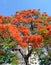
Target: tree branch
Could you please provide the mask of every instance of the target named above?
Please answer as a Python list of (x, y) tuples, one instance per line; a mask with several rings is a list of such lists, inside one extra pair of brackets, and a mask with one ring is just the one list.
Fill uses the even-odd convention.
[(27, 55), (28, 59), (30, 57), (33, 50), (32, 48), (30, 51), (29, 49), (29, 53)]
[(19, 51), (24, 58), (24, 54), (21, 52), (21, 49), (18, 49), (12, 48), (12, 51), (16, 50), (14, 51)]

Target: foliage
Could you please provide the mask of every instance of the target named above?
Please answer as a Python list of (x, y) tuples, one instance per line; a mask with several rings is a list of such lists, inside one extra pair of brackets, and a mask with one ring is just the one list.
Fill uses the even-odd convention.
[[(47, 46), (50, 45), (51, 47), (51, 16), (47, 16), (49, 15), (46, 13), (40, 13), (40, 11), (38, 10), (33, 9), (35, 10), (30, 10), (16, 11), (16, 14), (15, 14), (11, 16), (6, 16), (0, 15), (0, 59), (1, 57), (0, 63), (3, 63), (8, 62), (13, 64), (14, 63), (18, 64), (17, 63), (17, 58), (15, 54), (10, 52), (12, 51), (13, 52), (12, 48), (13, 50), (15, 46), (16, 49), (17, 45), (19, 45), (23, 48), (29, 48), (30, 45), (31, 47), (31, 49), (35, 49), (37, 53), (37, 49), (39, 52), (39, 47), (40, 49), (42, 45), (42, 48)], [(25, 56), (21, 53), (24, 57), (25, 59)], [(29, 52), (27, 56), (30, 55)], [(30, 52), (31, 54), (31, 51)], [(6, 61), (7, 60), (9, 61)]]

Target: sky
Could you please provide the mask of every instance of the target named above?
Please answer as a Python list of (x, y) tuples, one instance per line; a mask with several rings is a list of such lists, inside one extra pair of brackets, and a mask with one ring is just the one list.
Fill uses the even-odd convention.
[(40, 9), (41, 12), (47, 12), (49, 16), (50, 15), (51, 17), (51, 0), (0, 0), (0, 14), (4, 15), (5, 16), (9, 16), (13, 14), (18, 10), (22, 10), (33, 9)]

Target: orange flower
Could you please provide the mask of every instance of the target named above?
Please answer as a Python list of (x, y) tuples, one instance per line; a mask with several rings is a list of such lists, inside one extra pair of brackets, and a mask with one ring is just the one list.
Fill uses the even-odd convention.
[(1, 18), (0, 21), (1, 24), (3, 22)]
[(37, 35), (37, 39), (36, 43), (41, 44), (43, 40), (43, 37), (41, 35)]
[(51, 21), (51, 16), (48, 16), (47, 21)]
[(40, 25), (37, 30), (38, 34), (43, 28), (44, 30), (44, 27)]
[(28, 35), (22, 37), (23, 39), (23, 41), (27, 41), (28, 39)]
[(39, 26), (40, 24), (39, 23), (35, 23), (35, 26)]
[(18, 19), (17, 18), (13, 18), (12, 22), (17, 23), (18, 21)]
[(0, 13), (0, 19), (4, 18), (3, 17)]
[(27, 19), (23, 20), (25, 19), (21, 20), (25, 23), (28, 23), (28, 20)]
[(48, 31), (49, 32), (45, 35), (47, 36), (51, 36), (51, 24), (50, 24), (46, 27)]
[(50, 24), (48, 22), (44, 22), (45, 26), (46, 25)]
[(46, 12), (41, 15), (43, 16), (48, 16), (48, 14)]
[(24, 47), (28, 47), (28, 44), (26, 42), (22, 42), (21, 45), (21, 47), (26, 48)]
[(30, 12), (35, 15), (37, 14), (37, 10), (35, 9)]
[[(28, 37), (28, 40), (31, 42), (29, 43), (33, 43), (35, 39), (35, 35), (32, 35)], [(33, 41), (33, 39), (34, 39), (34, 40)]]
[(29, 29), (25, 26), (18, 26), (19, 31), (24, 35), (28, 35), (30, 33)]
[[(51, 16), (48, 16), (46, 13), (40, 14), (40, 12), (34, 9), (34, 10), (22, 10), (22, 11), (18, 11), (18, 12), (17, 11), (16, 14), (9, 17), (9, 16), (2, 16), (2, 15), (0, 15), (0, 35), (2, 35), (5, 36), (5, 34), (10, 34), (8, 36), (13, 37), (13, 39), (15, 39), (16, 41), (22, 47), (24, 48), (24, 47), (27, 47), (29, 42), (31, 43), (32, 47), (38, 48), (43, 41), (43, 38), (47, 37), (47, 36), (51, 36), (51, 24), (48, 22), (51, 21)], [(32, 22), (33, 25), (35, 24), (35, 26), (32, 27), (38, 26), (36, 27), (37, 30), (36, 30), (33, 28), (37, 34), (37, 35), (35, 34), (35, 35), (32, 35), (32, 33), (31, 33), (32, 31), (31, 31), (31, 28), (29, 28), (29, 26), (26, 26), (26, 24), (30, 24)], [(47, 21), (44, 22), (44, 16), (46, 18)], [(5, 31), (8, 31), (8, 33), (7, 32), (5, 33)], [(18, 23), (18, 26), (17, 26), (17, 23)], [(9, 22), (7, 23), (7, 21)], [(16, 23), (15, 25), (14, 23)], [(42, 18), (41, 17), (42, 16)], [(21, 23), (19, 24), (19, 23)], [(41, 25), (41, 24), (43, 24)], [(36, 16), (37, 16), (37, 17)], [(6, 22), (5, 22), (6, 21)], [(19, 22), (19, 23), (18, 22)], [(6, 24), (7, 23), (7, 24)], [(40, 34), (40, 35), (39, 35)]]
[(43, 23), (43, 20), (39, 19), (34, 19), (33, 21), (36, 23)]
[(28, 40), (29, 40), (31, 44), (32, 42), (32, 46), (36, 47), (35, 48), (40, 46), (40, 45), (43, 41), (43, 37), (40, 35), (32, 35), (30, 36), (29, 36)]

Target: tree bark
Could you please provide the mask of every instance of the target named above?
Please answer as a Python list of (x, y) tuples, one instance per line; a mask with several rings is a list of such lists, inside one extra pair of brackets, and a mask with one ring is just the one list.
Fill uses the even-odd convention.
[(25, 55), (20, 51), (22, 50), (19, 50), (24, 59), (26, 65), (30, 65), (28, 63), (29, 56), (30, 57), (33, 50), (32, 48), (31, 51), (30, 49), (27, 55)]
[(24, 59), (26, 65), (30, 65), (28, 64), (28, 60), (32, 53), (33, 49), (29, 50), (29, 51), (27, 55), (24, 55), (21, 51), (21, 49), (11, 49), (14, 50), (18, 50)]

